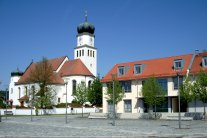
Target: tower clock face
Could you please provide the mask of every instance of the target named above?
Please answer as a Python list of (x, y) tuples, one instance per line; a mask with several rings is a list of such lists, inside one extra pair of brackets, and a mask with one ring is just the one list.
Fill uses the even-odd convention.
[(80, 36), (78, 41), (81, 42), (82, 40), (82, 38)]
[(82, 41), (82, 38), (80, 36), (79, 38), (79, 42), (81, 45)]
[(90, 45), (94, 44), (93, 43), (93, 39), (91, 37), (90, 39)]

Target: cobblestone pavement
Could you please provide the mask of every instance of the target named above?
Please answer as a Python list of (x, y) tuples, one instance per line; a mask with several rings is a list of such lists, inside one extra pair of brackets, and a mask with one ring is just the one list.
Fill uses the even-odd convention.
[(154, 120), (116, 120), (116, 125), (114, 126), (111, 125), (112, 120), (104, 119), (94, 119), (82, 118), (77, 115), (68, 115), (68, 124), (65, 123), (65, 116), (64, 115), (60, 116), (34, 116), (32, 122), (29, 116), (7, 117), (7, 119), (2, 116), (2, 122), (0, 122), (0, 137), (148, 137), (152, 138), (161, 137), (174, 137), (178, 138), (185, 137), (197, 137), (201, 138), (207, 137), (207, 121), (181, 121), (182, 129), (178, 129), (178, 121)]

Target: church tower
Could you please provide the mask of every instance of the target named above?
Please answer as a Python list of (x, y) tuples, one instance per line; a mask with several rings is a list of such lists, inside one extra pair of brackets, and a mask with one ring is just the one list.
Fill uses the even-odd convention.
[(86, 12), (85, 18), (85, 22), (81, 23), (77, 28), (78, 35), (77, 36), (77, 46), (74, 50), (74, 59), (81, 59), (81, 60), (89, 70), (94, 76), (97, 76), (97, 50), (94, 45), (94, 40), (95, 36), (94, 33), (95, 29), (94, 25), (88, 22), (87, 18), (87, 14)]

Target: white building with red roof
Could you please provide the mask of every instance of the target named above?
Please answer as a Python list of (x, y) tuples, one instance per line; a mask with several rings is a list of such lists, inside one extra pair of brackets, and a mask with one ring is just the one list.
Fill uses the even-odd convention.
[[(147, 106), (144, 102), (144, 98), (142, 95), (142, 86), (146, 79), (154, 76), (158, 81), (158, 82), (163, 88), (166, 93), (165, 101), (164, 104), (159, 107), (158, 111), (163, 112), (168, 112), (172, 113), (174, 112), (178, 112), (178, 80), (177, 73), (179, 73), (180, 83), (182, 83), (184, 79), (185, 75), (189, 75), (191, 81), (195, 81), (195, 76), (202, 70), (207, 71), (207, 52), (201, 53), (197, 51), (193, 54), (189, 54), (169, 57), (146, 60), (137, 61), (133, 62), (121, 63), (114, 65), (112, 69), (107, 73), (105, 77), (101, 80), (103, 84), (103, 113), (113, 112), (113, 108), (112, 103), (108, 103), (106, 97), (107, 87), (107, 83), (112, 81), (112, 75), (116, 74), (116, 80), (120, 81), (124, 94), (124, 99), (117, 104), (116, 109), (118, 113), (140, 113), (147, 112)], [(181, 112), (189, 111), (194, 112), (196, 107), (197, 112), (203, 112), (203, 105), (201, 101), (197, 101), (196, 106), (194, 103), (190, 103), (189, 106), (181, 103)]]
[[(95, 35), (94, 36), (95, 27), (87, 21), (87, 14), (86, 17), (85, 22), (81, 23), (77, 28), (78, 35), (77, 36), (77, 46), (74, 50), (74, 60), (70, 60), (67, 56), (51, 59), (47, 59), (52, 66), (54, 74), (54, 78), (52, 84), (51, 84), (56, 92), (56, 99), (55, 103), (66, 103), (66, 86), (67, 88), (67, 95), (68, 103), (71, 103), (74, 98), (73, 94), (76, 90), (77, 85), (83, 82), (85, 83), (86, 87), (88, 87), (94, 79), (97, 74), (97, 50), (94, 45), (94, 41)], [(31, 71), (35, 66), (38, 62), (32, 62), (27, 68), (24, 72), (18, 70), (11, 72), (11, 78), (9, 88), (9, 95), (10, 99), (13, 103), (11, 104), (16, 105), (27, 106), (26, 102), (29, 98), (29, 92), (31, 89), (35, 90), (39, 89), (37, 84), (28, 83), (27, 79)]]

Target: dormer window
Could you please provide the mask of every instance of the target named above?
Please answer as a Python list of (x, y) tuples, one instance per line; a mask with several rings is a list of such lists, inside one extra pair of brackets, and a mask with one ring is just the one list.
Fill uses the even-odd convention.
[(207, 57), (203, 57), (202, 60), (202, 65), (203, 67), (207, 67)]
[(129, 68), (128, 66), (119, 66), (118, 69), (118, 76), (122, 76), (125, 75), (126, 71), (127, 72)]
[(184, 60), (182, 59), (177, 59), (175, 60), (174, 61), (174, 69), (182, 69), (184, 65)]
[(143, 70), (143, 66), (140, 64), (135, 64), (134, 67), (134, 74), (141, 74)]

